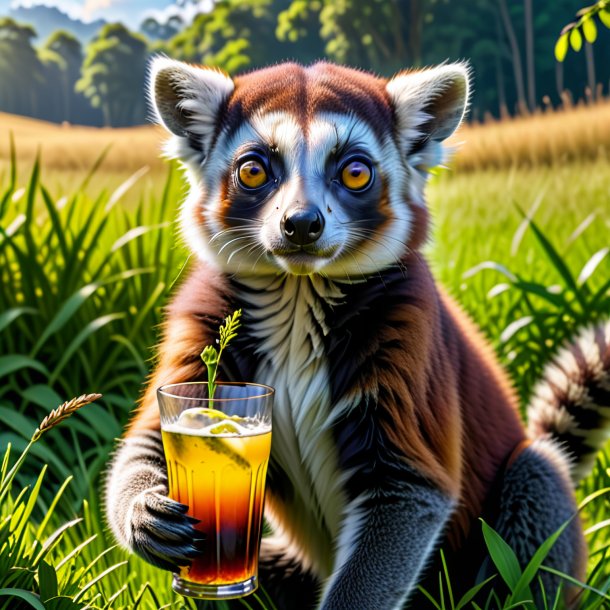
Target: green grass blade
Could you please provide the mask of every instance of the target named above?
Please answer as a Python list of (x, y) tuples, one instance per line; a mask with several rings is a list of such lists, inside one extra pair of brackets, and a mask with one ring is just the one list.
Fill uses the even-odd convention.
[(517, 599), (521, 599), (525, 595), (531, 599), (531, 591), (529, 591), (529, 586), (550, 551), (559, 537), (570, 523), (573, 519), (569, 519), (556, 531), (546, 539), (536, 551), (521, 575), (513, 590), (513, 594)]
[(47, 210), (48, 216), (50, 220), (50, 232), (57, 241), (64, 261), (68, 260), (70, 255), (66, 238), (66, 229), (62, 224), (55, 205), (50, 195), (44, 186), (41, 186), (41, 192), (43, 201)]
[(21, 522), (14, 532), (15, 537), (19, 541), (22, 537), (28, 524), (29, 520), (38, 498), (43, 479), (47, 470), (47, 465), (45, 464), (41, 470), (34, 486), (31, 491), (23, 513)]
[(20, 317), (27, 314), (33, 315), (38, 313), (38, 310), (32, 307), (15, 307), (7, 309), (0, 314), (0, 332), (4, 331), (9, 325)]
[(49, 376), (49, 371), (41, 362), (30, 357), (24, 356), (20, 354), (12, 354), (8, 355), (0, 356), (0, 378), (4, 377), (23, 369), (29, 368), (37, 371), (46, 376)]
[(53, 516), (57, 505), (67, 487), (74, 478), (70, 475), (64, 482), (59, 489), (55, 495), (53, 500), (41, 522), (37, 529), (36, 534), (36, 539), (41, 539), (45, 529), (47, 525)]
[(579, 287), (584, 286), (592, 275), (593, 275), (599, 265), (610, 252), (610, 247), (605, 247), (593, 254), (585, 264), (582, 269), (576, 281)]
[(55, 383), (72, 356), (76, 351), (86, 340), (105, 326), (116, 320), (124, 318), (126, 314), (120, 313), (114, 313), (101, 316), (93, 320), (88, 324), (77, 334), (64, 351), (60, 360), (56, 366), (53, 372), (49, 377), (49, 385)]
[(58, 595), (58, 583), (55, 569), (45, 561), (40, 561), (38, 568), (38, 576), (40, 591), (40, 596), (43, 601), (45, 601)]
[(59, 542), (67, 530), (82, 522), (82, 518), (77, 518), (63, 524), (63, 525), (55, 530), (44, 543), (41, 550), (33, 561), (33, 565), (37, 565), (39, 561), (45, 557), (48, 552)]
[[(577, 283), (563, 259), (535, 222), (529, 218), (529, 225), (542, 248), (553, 267), (565, 282), (566, 286), (572, 290), (584, 311), (586, 307)], [(525, 218), (527, 214), (518, 206), (516, 206), (520, 213)]]
[(493, 580), (497, 576), (494, 574), (475, 586), (468, 590), (459, 600), (455, 610), (461, 610), (478, 594), (480, 590)]
[(39, 598), (29, 591), (18, 589), (4, 588), (0, 590), (0, 596), (6, 596), (19, 598), (26, 602), (30, 606), (36, 610), (45, 610), (44, 606), (41, 602)]
[(548, 566), (541, 566), (541, 570), (548, 572), (555, 575), (580, 588), (590, 591), (594, 593), (602, 599), (606, 601), (610, 601), (610, 595), (603, 591), (599, 589), (592, 587), (585, 583), (584, 583), (573, 577)]
[(66, 555), (63, 558), (56, 566), (56, 570), (58, 571), (65, 565), (71, 562), (81, 551), (95, 540), (98, 536), (98, 534), (94, 534), (86, 539), (82, 542), (76, 546)]
[(25, 224), (28, 234), (31, 232), (29, 230), (34, 219), (34, 209), (35, 199), (39, 183), (40, 169), (40, 150), (38, 150), (27, 189), (26, 206), (25, 216), (26, 216)]
[(116, 570), (128, 564), (127, 559), (114, 565), (108, 568), (95, 577), (84, 586), (80, 590), (74, 598), (74, 602), (78, 602), (86, 593), (90, 589), (94, 586), (101, 580)]
[(105, 159), (107, 155), (112, 147), (112, 142), (105, 147), (95, 161), (78, 188), (76, 192), (82, 192), (86, 190), (92, 178), (95, 174)]
[(2, 488), (5, 478), (7, 474), (11, 451), (12, 446), (10, 442), (7, 445), (2, 462), (0, 470), (0, 488)]
[(522, 573), (517, 557), (512, 549), (501, 537), (495, 530), (488, 525), (485, 521), (481, 520), (484, 539), (490, 556), (500, 575), (509, 587), (511, 592), (515, 590)]

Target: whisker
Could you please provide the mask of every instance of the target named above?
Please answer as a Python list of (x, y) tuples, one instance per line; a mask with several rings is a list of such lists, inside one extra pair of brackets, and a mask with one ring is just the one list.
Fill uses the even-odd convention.
[(227, 260), (227, 264), (229, 264), (232, 258), (238, 253), (246, 248), (252, 244), (249, 243), (245, 245), (232, 251)]
[(222, 246), (218, 252), (218, 254), (221, 254), (224, 249), (233, 243), (240, 240), (249, 239), (252, 237), (248, 235), (245, 236), (237, 237), (229, 241)]
[(252, 228), (248, 227), (237, 227), (235, 228), (222, 230), (216, 233), (209, 239), (209, 244), (221, 237), (225, 237), (232, 234), (237, 233), (248, 233), (256, 236), (256, 232)]

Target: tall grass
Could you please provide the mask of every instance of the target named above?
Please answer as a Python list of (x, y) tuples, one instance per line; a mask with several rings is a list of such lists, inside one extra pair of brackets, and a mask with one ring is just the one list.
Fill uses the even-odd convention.
[(453, 138), (453, 142), (463, 142), (456, 157), (455, 165), (459, 171), (475, 171), (513, 167), (524, 167), (557, 166), (565, 163), (603, 160), (607, 161), (610, 156), (610, 102), (606, 100), (590, 105), (571, 106), (566, 98), (566, 105), (558, 110), (548, 109), (529, 116), (466, 125)]
[(89, 486), (105, 463), (113, 439), (118, 437), (149, 367), (161, 306), (187, 255), (176, 246), (170, 220), (177, 197), (173, 189), (173, 171), (169, 174), (164, 191), (152, 201), (141, 201), (132, 212), (126, 212), (118, 202), (121, 191), (92, 198), (86, 194), (87, 180), (73, 197), (54, 200), (40, 181), (40, 162), (35, 162), (28, 182), (23, 188), (16, 185), (16, 167), (13, 153), (13, 168), (0, 198), (0, 418), (7, 424), (0, 432), (0, 445), (5, 446), (9, 439), (18, 450), (24, 446), (33, 423), (50, 405), (59, 404), (67, 397), (95, 390), (104, 394), (103, 403), (72, 419), (61, 432), (52, 431), (45, 443), (37, 445), (34, 453), (53, 466), (54, 475), (62, 480), (76, 474), (70, 495), (75, 505), (88, 496)]

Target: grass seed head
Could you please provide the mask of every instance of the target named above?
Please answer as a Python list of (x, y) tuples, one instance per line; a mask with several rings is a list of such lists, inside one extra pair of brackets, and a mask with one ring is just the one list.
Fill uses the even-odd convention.
[(42, 421), (34, 433), (32, 440), (37, 441), (43, 433), (52, 428), (81, 408), (99, 399), (103, 395), (96, 393), (84, 394), (65, 402), (56, 409), (52, 410)]

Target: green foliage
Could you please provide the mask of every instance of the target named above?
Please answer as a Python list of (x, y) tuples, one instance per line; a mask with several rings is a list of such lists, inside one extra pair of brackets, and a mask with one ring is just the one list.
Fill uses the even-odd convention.
[(75, 86), (80, 74), (80, 69), (83, 59), (82, 47), (78, 39), (68, 32), (57, 29), (47, 40), (39, 51), (39, 56), (46, 68), (43, 88), (43, 92), (46, 101), (44, 118), (57, 121), (64, 121), (75, 122), (78, 118), (76, 111), (80, 99), (75, 90)]
[(9, 18), (0, 18), (0, 81), (2, 85), (0, 89), (0, 108), (6, 112), (34, 114), (41, 110), (36, 94), (38, 88), (43, 79), (43, 66), (31, 42), (36, 35), (34, 29), (27, 25), (22, 25)]
[[(36, 445), (35, 456), (53, 465), (54, 475), (59, 481), (77, 472), (71, 501), (75, 507), (86, 497), (126, 419), (148, 370), (147, 362), (156, 339), (155, 327), (163, 301), (186, 256), (174, 244), (170, 219), (176, 215), (171, 207), (178, 198), (171, 171), (164, 192), (152, 202), (144, 200), (129, 213), (117, 205), (133, 181), (126, 183), (113, 194), (102, 193), (93, 200), (86, 193), (86, 183), (76, 196), (54, 200), (39, 179), (39, 166), (36, 162), (29, 183), (21, 189), (15, 182), (16, 168), (0, 194), (0, 344), (0, 417), (7, 423), (0, 433), (0, 446), (11, 440), (18, 449), (23, 447), (35, 424), (50, 404), (62, 403), (62, 398), (94, 389), (104, 393), (103, 407), (97, 405), (70, 420), (63, 431), (52, 431), (44, 444)], [(75, 445), (67, 451), (67, 443)]]
[(284, 4), (283, 0), (222, 0), (215, 3), (212, 11), (197, 15), (192, 24), (168, 41), (166, 49), (171, 56), (187, 61), (203, 63), (208, 66), (215, 66), (231, 74), (275, 61), (282, 55), (282, 46), (275, 36), (274, 32), (277, 20), (277, 10)]
[[(105, 25), (87, 47), (84, 60), (77, 42), (64, 32), (55, 32), (39, 50), (33, 46), (34, 31), (9, 19), (0, 19), (0, 80), (11, 85), (0, 88), (0, 109), (57, 121), (118, 126), (138, 124), (145, 121), (144, 90), (147, 57), (156, 52), (189, 62), (215, 66), (231, 74), (292, 58), (303, 63), (326, 58), (389, 76), (402, 69), (454, 60), (469, 60), (476, 78), (470, 116), (481, 120), (487, 113), (500, 114), (534, 110), (542, 105), (562, 103), (568, 90), (579, 100), (589, 86), (589, 98), (596, 98), (597, 84), (608, 82), (610, 63), (604, 60), (610, 49), (610, 38), (598, 40), (598, 23), (610, 26), (609, 0), (602, 0), (578, 13), (576, 20), (565, 27), (558, 41), (556, 33), (574, 11), (572, 0), (556, 0), (530, 10), (533, 1), (511, 2), (504, 0), (464, 0), (458, 3), (447, 0), (311, 0), (219, 0), (212, 3), (211, 9), (186, 23), (174, 15), (165, 24), (148, 17), (139, 28), (146, 39), (117, 24)], [(575, 50), (597, 39), (596, 47), (557, 66), (555, 57), (563, 61), (571, 44)], [(198, 4), (187, 0), (183, 4)]]
[(278, 35), (287, 40), (296, 41), (307, 36), (312, 15), (318, 15), (320, 37), (326, 41), (325, 53), (336, 62), (378, 69), (383, 65), (383, 72), (388, 74), (412, 64), (419, 65), (422, 59), (421, 37), (420, 32), (424, 17), (433, 2), (421, 0), (407, 4), (377, 0), (362, 2), (354, 0), (319, 0), (311, 3), (295, 0), (286, 11), (281, 12), (278, 24)]
[[(610, 600), (608, 593), (610, 582), (607, 578), (603, 589), (596, 588), (590, 584), (581, 582), (566, 574), (544, 565), (544, 560), (570, 522), (568, 521), (546, 539), (523, 568), (520, 564), (512, 548), (492, 527), (482, 521), (483, 536), (488, 554), (497, 573), (466, 591), (456, 605), (453, 596), (451, 579), (442, 551), (441, 556), (444, 571), (439, 576), (439, 600), (430, 592), (419, 586), (420, 592), (428, 599), (436, 610), (460, 610), (470, 604), (473, 609), (481, 610), (480, 604), (485, 598), (484, 609), (509, 610), (516, 608), (527, 610), (550, 610), (563, 609), (565, 605), (563, 598), (565, 588), (574, 586), (581, 591), (578, 608), (582, 610), (592, 610), (600, 608)], [(550, 599), (546, 594), (543, 581), (540, 577), (540, 571), (552, 573), (561, 579), (561, 585), (554, 599)], [(497, 582), (499, 577), (510, 591), (504, 600), (500, 599), (494, 587), (487, 587), (490, 583)], [(531, 587), (537, 581), (542, 594), (544, 608), (538, 607), (534, 603)], [(597, 492), (599, 497), (610, 495), (610, 487)], [(593, 572), (589, 581), (594, 582), (595, 578)], [(449, 604), (444, 599), (446, 590)]]
[(593, 5), (585, 7), (577, 12), (575, 21), (569, 23), (562, 30), (559, 37), (556, 42), (554, 51), (557, 61), (562, 62), (564, 61), (570, 45), (575, 52), (579, 52), (582, 47), (583, 39), (592, 45), (597, 39), (598, 33), (596, 17), (605, 27), (610, 28), (610, 0), (600, 0)]
[(121, 24), (109, 24), (104, 26), (87, 47), (80, 80), (76, 84), (76, 89), (87, 97), (93, 106), (101, 108), (103, 112), (105, 125), (120, 126), (143, 122), (145, 113), (143, 92), (148, 51), (146, 41), (141, 37), (130, 32)]
[(545, 363), (549, 361), (559, 345), (575, 333), (578, 328), (607, 317), (610, 307), (610, 283), (601, 272), (597, 287), (593, 288), (593, 276), (598, 272), (608, 268), (602, 264), (610, 252), (610, 247), (604, 247), (593, 254), (582, 267), (577, 277), (573, 274), (557, 249), (536, 223), (519, 209), (524, 219), (518, 230), (517, 238), (530, 228), (540, 248), (540, 255), (547, 258), (549, 270), (558, 281), (551, 286), (528, 280), (521, 271), (512, 271), (496, 261), (485, 261), (467, 271), (463, 277), (468, 279), (481, 272), (492, 271), (503, 276), (503, 282), (492, 287), (490, 291), (492, 295), (514, 291), (519, 305), (513, 311), (513, 315), (517, 314), (503, 330), (499, 338), (507, 354), (513, 354), (510, 365), (526, 399), (529, 391), (540, 374)]
[[(489, 337), (521, 396), (523, 404), (527, 404), (531, 391), (545, 364), (557, 350), (579, 327), (608, 316), (610, 309), (610, 257), (606, 226), (608, 222), (605, 162), (595, 165), (581, 164), (529, 170), (491, 172), (475, 175), (440, 176), (432, 186), (431, 201), (436, 221), (435, 246), (430, 255), (439, 276)], [(530, 208), (527, 215), (520, 211), (517, 200)]]
[(213, 345), (206, 346), (201, 353), (201, 357), (207, 368), (208, 397), (213, 398), (216, 390), (216, 377), (222, 353), (226, 348), (231, 340), (237, 336), (237, 331), (240, 326), (241, 309), (234, 312), (225, 318), (224, 322), (219, 329), (220, 338), (218, 351)]

